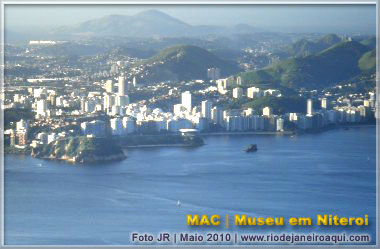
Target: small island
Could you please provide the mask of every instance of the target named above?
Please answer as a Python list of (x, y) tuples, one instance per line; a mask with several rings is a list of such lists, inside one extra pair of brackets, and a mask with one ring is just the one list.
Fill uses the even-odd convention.
[(159, 135), (153, 136), (155, 135), (133, 135), (131, 136), (120, 137), (116, 136), (107, 138), (105, 137), (80, 136), (61, 139), (54, 141), (48, 144), (42, 145), (32, 148), (31, 155), (37, 158), (58, 160), (62, 160), (75, 163), (91, 163), (112, 161), (123, 160), (127, 158), (124, 152), (124, 149), (135, 147), (152, 147), (175, 146), (184, 146), (188, 147), (195, 146), (200, 146), (204, 144), (203, 138), (196, 136), (167, 135), (165, 136)]
[(51, 143), (33, 148), (31, 155), (38, 158), (62, 160), (70, 162), (89, 163), (122, 160), (126, 158), (126, 157), (120, 145), (114, 139), (110, 138), (88, 137), (82, 136), (80, 137), (73, 137), (64, 139), (60, 139), (52, 142)]

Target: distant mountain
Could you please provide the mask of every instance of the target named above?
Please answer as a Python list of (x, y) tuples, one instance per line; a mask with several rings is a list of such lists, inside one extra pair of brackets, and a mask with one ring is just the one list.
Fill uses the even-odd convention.
[(179, 45), (181, 46), (176, 46), (165, 49), (154, 56), (144, 61), (142, 64), (146, 66), (147, 76), (145, 76), (145, 80), (180, 80), (201, 79), (205, 79), (207, 76), (207, 68), (217, 67), (221, 69), (221, 74), (227, 76), (236, 73), (239, 69), (235, 63), (221, 59), (212, 53), (199, 47), (187, 45)]
[(347, 80), (360, 75), (374, 72), (376, 63), (374, 59), (375, 55), (373, 51), (369, 52), (370, 48), (355, 41), (343, 41), (314, 55), (303, 57), (299, 57), (286, 60), (262, 70), (254, 71), (241, 74), (246, 85), (255, 85), (265, 87), (274, 87), (283, 86), (293, 88), (305, 87), (306, 88), (317, 88), (329, 86), (342, 81)]
[(335, 34), (328, 34), (316, 40), (312, 40), (302, 39), (296, 42), (289, 47), (288, 51), (287, 51), (290, 57), (303, 57), (318, 53), (319, 52), (332, 46), (333, 45), (338, 43), (342, 41), (343, 39)]
[(157, 36), (161, 37), (188, 36), (210, 34), (250, 33), (258, 31), (253, 27), (248, 25), (242, 24), (231, 27), (227, 27), (208, 25), (192, 26), (163, 12), (155, 10), (149, 10), (131, 16), (119, 15), (112, 15), (93, 20), (91, 20), (70, 26), (66, 26), (55, 29), (51, 32), (51, 35), (70, 36), (114, 36), (137, 37), (153, 37)]

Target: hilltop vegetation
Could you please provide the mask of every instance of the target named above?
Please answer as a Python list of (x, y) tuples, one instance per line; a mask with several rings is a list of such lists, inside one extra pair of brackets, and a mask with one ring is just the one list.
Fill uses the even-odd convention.
[(368, 53), (370, 48), (355, 41), (343, 41), (314, 55), (303, 57), (294, 58), (282, 61), (263, 70), (253, 71), (241, 74), (246, 85), (252, 85), (264, 87), (278, 87), (280, 86), (292, 88), (297, 88), (301, 87), (310, 88), (317, 88), (326, 87), (342, 81), (351, 79), (360, 75), (374, 72), (376, 64), (374, 60), (374, 52)]
[(196, 46), (186, 45), (180, 45), (165, 49), (152, 57), (144, 61), (142, 64), (149, 66), (149, 75), (148, 77), (160, 80), (180, 80), (201, 79), (205, 79), (207, 76), (207, 68), (217, 67), (221, 69), (222, 75), (227, 76), (238, 72), (238, 67), (232, 62), (221, 59), (212, 53), (206, 50)]
[(65, 160), (69, 161), (86, 163), (91, 162), (118, 160), (124, 159), (126, 158), (120, 146), (111, 139), (109, 138), (100, 138), (78, 137), (69, 137), (71, 138), (57, 140), (47, 145), (44, 145), (33, 149), (32, 154), (33, 156), (42, 158), (57, 159)]
[(312, 40), (302, 39), (289, 46), (289, 48), (287, 52), (288, 53), (290, 57), (303, 57), (318, 53), (342, 41), (342, 38), (338, 36), (335, 34), (328, 34), (314, 41)]
[(370, 51), (365, 53), (360, 59), (359, 62), (359, 67), (363, 72), (368, 73), (375, 73), (376, 71), (376, 49), (374, 49)]

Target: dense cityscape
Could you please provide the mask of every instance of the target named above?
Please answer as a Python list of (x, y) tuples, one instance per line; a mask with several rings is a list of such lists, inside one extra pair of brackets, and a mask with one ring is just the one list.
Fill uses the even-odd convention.
[[(5, 92), (4, 110), (16, 108), (33, 110), (34, 116), (14, 123), (11, 129), (6, 129), (5, 134), (10, 136), (10, 145), (20, 148), (27, 146), (35, 147), (43, 144), (47, 144), (58, 139), (82, 135), (86, 136), (101, 137), (110, 135), (117, 136), (127, 136), (133, 134), (159, 134), (178, 133), (182, 131), (211, 132), (234, 132), (243, 131), (283, 133), (287, 131), (307, 131), (318, 130), (331, 125), (353, 123), (366, 123), (372, 119), (375, 112), (375, 91), (371, 91), (364, 94), (350, 94), (346, 97), (337, 96), (328, 91), (299, 91), (299, 96), (310, 96), (305, 103), (307, 113), (300, 113), (292, 112), (280, 114), (274, 114), (272, 108), (267, 106), (260, 110), (251, 108), (225, 109), (217, 104), (221, 99), (238, 100), (243, 98), (254, 99), (268, 96), (280, 98), (285, 94), (278, 89), (265, 89), (257, 87), (245, 87), (240, 76), (230, 76), (226, 78), (221, 78), (221, 68), (210, 68), (204, 72), (208, 80), (195, 80), (184, 83), (190, 86), (197, 86), (198, 90), (181, 91), (178, 87), (172, 87), (170, 82), (161, 82), (154, 86), (140, 84), (132, 72), (126, 77), (124, 69), (128, 61), (113, 61), (110, 66), (109, 79), (94, 83), (98, 88), (96, 92), (84, 87), (78, 88), (66, 83), (65, 89), (49, 86), (49, 82), (58, 82), (66, 79), (49, 79), (45, 78), (25, 79), (31, 84), (27, 87), (16, 86)], [(177, 97), (180, 101), (172, 106), (171, 111), (165, 111), (152, 105), (157, 99)], [(153, 92), (163, 92), (162, 96), (158, 95), (148, 99), (132, 102), (129, 97), (146, 89), (151, 88)], [(199, 105), (194, 103), (194, 95), (201, 100)], [(338, 85), (334, 88), (341, 89), (351, 85)], [(144, 71), (133, 68), (129, 71), (139, 72)], [(41, 41), (38, 45), (54, 43)], [(40, 84), (45, 82), (46, 86), (41, 87)], [(31, 41), (31, 46), (36, 43)]]
[[(3, 111), (3, 191), (4, 195), (3, 244), (13, 246), (97, 246), (101, 245), (126, 246), (254, 246), (324, 245), (328, 246), (377, 245), (377, 120), (379, 116), (377, 59), (376, 4), (323, 4), (250, 4), (146, 4), (121, 2), (106, 4), (4, 4), (4, 78), (0, 104)], [(287, 240), (289, 236), (305, 236), (312, 233), (313, 240)], [(340, 219), (340, 225), (333, 226), (334, 219)]]
[[(320, 131), (349, 124), (374, 124), (376, 110), (375, 37), (370, 35), (347, 35), (306, 33), (294, 34), (263, 32), (249, 30), (239, 34), (241, 25), (227, 31), (237, 35), (225, 35), (217, 34), (191, 37), (133, 38), (123, 40), (113, 37), (106, 37), (102, 40), (88, 38), (82, 39), (32, 40), (7, 43), (5, 47), (5, 81), (2, 107), (5, 111), (5, 139), (6, 151), (38, 154), (35, 149), (60, 141), (72, 141), (64, 145), (76, 144), (72, 138), (113, 138), (125, 145), (139, 145), (142, 136), (157, 136), (143, 145), (167, 144), (170, 139), (183, 146), (183, 136), (191, 137), (210, 134), (237, 134), (243, 132), (258, 134), (286, 135)], [(179, 24), (168, 15), (155, 11), (148, 11), (135, 16), (141, 22), (148, 16)], [(111, 22), (116, 21), (109, 16)]]

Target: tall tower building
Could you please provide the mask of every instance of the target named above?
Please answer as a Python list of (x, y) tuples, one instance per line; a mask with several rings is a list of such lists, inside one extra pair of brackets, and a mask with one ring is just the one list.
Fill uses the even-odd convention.
[(233, 91), (233, 98), (240, 99), (243, 95), (243, 89), (238, 87), (239, 88), (234, 88)]
[(239, 76), (236, 78), (236, 82), (238, 86), (239, 86), (243, 85), (243, 81), (241, 76)]
[(107, 80), (105, 86), (106, 92), (111, 93), (113, 92), (113, 80)]
[(119, 76), (118, 81), (118, 94), (119, 96), (123, 96), (126, 95), (126, 90), (125, 77), (123, 76)]
[(321, 101), (321, 107), (324, 109), (328, 109), (328, 102), (327, 98), (322, 98)]
[(202, 101), (201, 108), (202, 117), (209, 119), (211, 118), (211, 112), (212, 106), (212, 102), (208, 100), (204, 100), (206, 101)]
[(45, 116), (45, 114), (47, 110), (47, 101), (44, 99), (40, 99), (42, 100), (38, 100), (37, 103), (37, 114), (44, 116)]
[(182, 101), (181, 102), (183, 107), (185, 107), (190, 113), (192, 109), (192, 97), (190, 92), (188, 91), (184, 92), (183, 92), (181, 96)]
[(104, 96), (104, 105), (103, 103), (104, 109), (105, 111), (109, 109), (114, 105), (115, 101), (115, 99), (113, 95), (108, 94)]
[(308, 99), (307, 102), (307, 113), (308, 115), (312, 115), (313, 113), (313, 103), (312, 99)]

